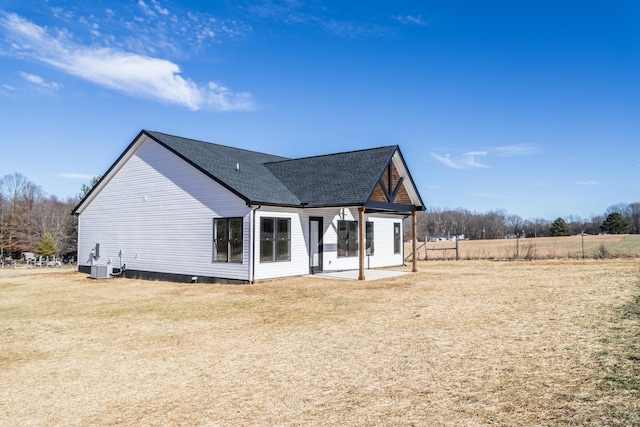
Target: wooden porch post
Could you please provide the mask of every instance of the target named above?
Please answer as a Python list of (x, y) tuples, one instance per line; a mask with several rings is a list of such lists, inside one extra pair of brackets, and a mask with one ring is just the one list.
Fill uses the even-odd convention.
[(418, 272), (417, 265), (417, 260), (418, 256), (417, 251), (417, 216), (416, 211), (412, 211), (412, 243), (413, 263), (412, 272)]
[(365, 226), (365, 208), (360, 206), (359, 211), (359, 273), (358, 280), (365, 280), (364, 269), (364, 265), (366, 245)]

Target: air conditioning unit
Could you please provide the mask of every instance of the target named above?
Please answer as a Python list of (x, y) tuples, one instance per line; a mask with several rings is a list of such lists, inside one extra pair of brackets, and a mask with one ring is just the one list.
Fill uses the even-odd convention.
[(91, 268), (91, 278), (96, 279), (105, 279), (109, 278), (108, 270), (108, 266), (106, 265), (92, 265)]

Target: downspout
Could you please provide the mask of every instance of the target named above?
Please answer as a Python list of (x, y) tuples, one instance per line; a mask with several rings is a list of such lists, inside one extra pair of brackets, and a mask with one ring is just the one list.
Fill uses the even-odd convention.
[(256, 245), (255, 241), (256, 233), (256, 211), (260, 209), (262, 205), (258, 205), (258, 207), (253, 209), (252, 212), (253, 217), (252, 220), (252, 225), (251, 236), (252, 234), (251, 243), (251, 266), (250, 283), (253, 284), (255, 283), (255, 257)]

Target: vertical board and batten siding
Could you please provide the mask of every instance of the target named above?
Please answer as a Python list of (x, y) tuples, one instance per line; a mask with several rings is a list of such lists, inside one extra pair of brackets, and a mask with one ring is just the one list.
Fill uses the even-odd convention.
[[(151, 140), (145, 140), (79, 216), (78, 260), (81, 265), (91, 265), (90, 253), (96, 242), (100, 244), (100, 258), (96, 261), (101, 265), (111, 259), (114, 266), (118, 266), (119, 260), (118, 253), (122, 250), (122, 261), (131, 270), (215, 277), (243, 280), (250, 280), (250, 209), (241, 199), (168, 150)], [(243, 263), (216, 263), (212, 262), (213, 248), (213, 221), (214, 217), (243, 217), (244, 228)]]

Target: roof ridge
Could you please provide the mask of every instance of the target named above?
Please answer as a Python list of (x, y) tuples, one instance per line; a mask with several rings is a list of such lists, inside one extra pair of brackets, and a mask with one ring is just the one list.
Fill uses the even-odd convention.
[(241, 151), (248, 153), (256, 154), (274, 157), (279, 157), (283, 159), (279, 161), (286, 161), (292, 159), (276, 154), (267, 153), (259, 151), (235, 147), (228, 145), (221, 144), (214, 142), (207, 141), (169, 134), (163, 132), (143, 129), (143, 133), (144, 132), (153, 136), (153, 134), (157, 134), (173, 138), (177, 138), (198, 143), (205, 144), (213, 145), (224, 148)]
[(325, 157), (333, 157), (341, 155), (359, 153), (363, 152), (383, 149), (388, 148), (396, 148), (400, 147), (397, 144), (393, 145), (389, 145), (363, 149), (353, 150), (335, 153), (331, 153), (318, 155), (301, 157), (297, 158), (286, 158), (282, 160), (276, 161), (267, 162), (264, 164), (272, 164), (293, 161), (313, 159)]

